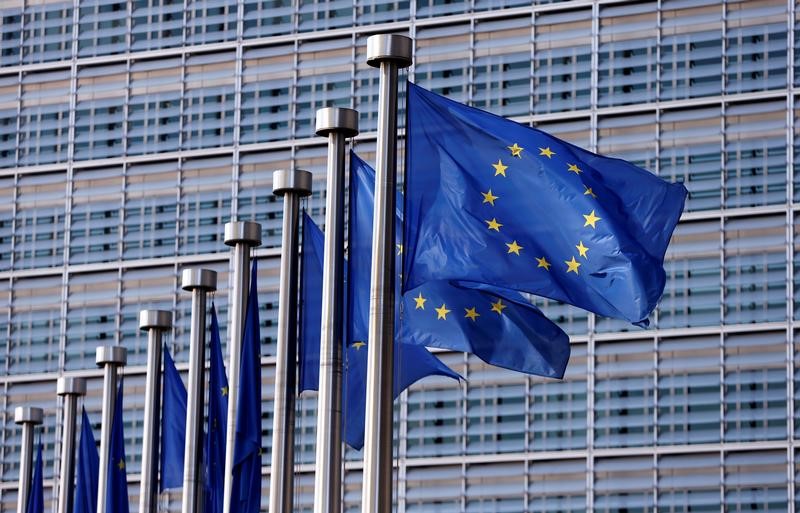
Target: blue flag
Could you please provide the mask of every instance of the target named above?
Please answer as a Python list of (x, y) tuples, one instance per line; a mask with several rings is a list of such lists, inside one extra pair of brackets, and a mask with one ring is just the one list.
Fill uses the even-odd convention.
[(669, 183), (628, 162), (596, 155), (535, 129), (447, 99), (409, 83), (408, 106), (404, 292), (438, 279), (474, 281), (536, 294), (575, 305), (598, 314), (644, 324), (664, 290), (663, 258), (669, 240), (682, 211), (687, 192), (683, 185)]
[(76, 487), (74, 501), (73, 513), (96, 513), (99, 475), (99, 457), (95, 440), (89, 419), (83, 407), (82, 412), (81, 430), (76, 467)]
[[(318, 390), (321, 328), (321, 309), (324, 237), (321, 231), (311, 218), (304, 214), (303, 260), (302, 264), (303, 280), (300, 341), (299, 346), (301, 377), (299, 390)], [(344, 441), (353, 448), (362, 449), (364, 441), (367, 362), (367, 348), (365, 342), (345, 345), (343, 358), (344, 368), (343, 401)], [(394, 397), (423, 377), (434, 375), (448, 376), (457, 379), (461, 378), (441, 362), (424, 347), (406, 344), (396, 344), (394, 366), (395, 370)]]
[(32, 477), (29, 495), (27, 499), (26, 513), (44, 513), (43, 475), (42, 449), (41, 434), (40, 439), (37, 449), (37, 457)]
[(233, 480), (231, 512), (242, 513), (258, 513), (260, 508), (261, 486), (261, 394), (260, 333), (257, 286), (257, 262), (254, 258), (252, 265), (251, 276), (242, 346), (240, 377), (234, 456)]
[[(402, 295), (403, 319), (396, 328), (401, 342), (473, 353), (487, 363), (517, 371), (549, 377), (562, 378), (570, 355), (569, 338), (559, 327), (516, 291), (465, 282), (431, 281)], [(369, 285), (369, 265), (353, 265), (353, 262), (370, 262), (372, 238), (372, 214), (374, 207), (375, 171), (356, 155), (351, 153), (350, 209), (351, 214), (350, 247), (351, 252), (350, 281), (351, 297), (359, 296), (358, 301), (351, 303), (351, 332), (349, 340), (351, 344), (366, 339)], [(402, 245), (397, 243), (398, 261), (402, 253)], [(402, 225), (402, 215), (397, 212), (397, 223)]]
[(112, 422), (108, 464), (108, 486), (106, 496), (107, 511), (117, 513), (129, 513), (129, 508), (124, 441), (123, 418), (123, 381), (119, 381)]
[(168, 349), (164, 344), (164, 369), (162, 411), (162, 429), (160, 459), (161, 474), (160, 491), (168, 489), (183, 487), (183, 469), (185, 450), (187, 402), (187, 391)]
[(210, 364), (208, 416), (206, 434), (205, 459), (205, 513), (222, 513), (223, 509), (224, 479), (228, 404), (228, 383), (225, 370), (221, 346), (218, 321), (215, 307), (212, 302), (211, 312), (210, 343)]

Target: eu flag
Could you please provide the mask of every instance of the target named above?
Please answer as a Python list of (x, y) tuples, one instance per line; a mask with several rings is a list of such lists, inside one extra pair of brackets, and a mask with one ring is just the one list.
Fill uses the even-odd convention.
[(99, 474), (99, 457), (95, 440), (89, 419), (84, 408), (82, 408), (81, 432), (76, 465), (76, 487), (74, 501), (73, 513), (96, 513)]
[(32, 477), (29, 494), (26, 505), (26, 513), (44, 513), (43, 475), (42, 448), (41, 435), (37, 450), (37, 457)]
[[(300, 341), (300, 367), (301, 371), (300, 390), (317, 390), (319, 379), (319, 358), (321, 331), (321, 308), (324, 236), (312, 219), (304, 214), (303, 228), (302, 297)], [(367, 348), (363, 341), (345, 345), (343, 359), (343, 405), (344, 441), (357, 451), (363, 447), (365, 423)], [(461, 378), (422, 346), (396, 343), (394, 367), (395, 371), (394, 397), (423, 377), (437, 375)]]
[(218, 321), (215, 307), (212, 302), (211, 310), (210, 349), (209, 396), (205, 454), (205, 513), (222, 513), (223, 508), (224, 480), (228, 400), (228, 385), (222, 353)]
[(238, 513), (258, 513), (260, 508), (261, 488), (261, 389), (260, 330), (258, 306), (257, 281), (257, 262), (254, 258), (252, 265), (251, 276), (242, 346), (239, 391), (234, 456), (231, 511)]
[(683, 185), (668, 183), (631, 163), (596, 155), (540, 131), (447, 99), (409, 83), (408, 104), (404, 292), (439, 279), (474, 281), (549, 297), (607, 316), (644, 324), (662, 294), (665, 282), (663, 260), (667, 245), (682, 211), (687, 192)]
[(124, 441), (123, 420), (123, 383), (120, 379), (116, 398), (112, 422), (108, 466), (108, 486), (106, 496), (107, 511), (118, 513), (129, 513), (129, 508)]
[(160, 460), (161, 473), (160, 490), (183, 487), (183, 471), (186, 431), (187, 391), (168, 349), (164, 344), (164, 369), (162, 411), (162, 430)]
[[(428, 282), (405, 293), (402, 298), (403, 317), (398, 327), (399, 339), (403, 342), (472, 353), (488, 363), (525, 373), (562, 378), (570, 355), (569, 338), (561, 329), (519, 293), (512, 290), (464, 282), (439, 280)], [(372, 213), (374, 206), (375, 171), (355, 154), (351, 154), (350, 208), (351, 212), (351, 294), (359, 296), (360, 305), (351, 305), (352, 327), (350, 343), (366, 339), (369, 284), (368, 265), (352, 265), (352, 262), (370, 261)], [(402, 245), (398, 243), (398, 259), (402, 254)], [(400, 225), (403, 217), (397, 212), (397, 221)]]

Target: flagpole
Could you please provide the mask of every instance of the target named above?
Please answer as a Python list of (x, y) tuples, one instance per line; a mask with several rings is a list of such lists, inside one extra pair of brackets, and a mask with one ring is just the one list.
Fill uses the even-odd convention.
[(34, 427), (43, 423), (43, 409), (36, 407), (16, 407), (14, 414), (14, 419), (15, 423), (20, 424), (22, 429), (21, 452), (20, 459), (18, 492), (17, 513), (25, 513), (26, 511), (28, 497), (30, 493), (32, 464)]
[(182, 506), (182, 513), (198, 513), (202, 511), (203, 501), (203, 473), (202, 469), (204, 402), (204, 374), (205, 366), (207, 293), (216, 290), (217, 274), (214, 270), (195, 268), (182, 269), (181, 280), (182, 289), (192, 292), (189, 367), (187, 394), (187, 407)]
[(270, 493), (270, 513), (291, 513), (293, 509), (294, 416), (296, 392), (297, 310), (298, 256), (298, 222), (300, 197), (310, 195), (312, 187), (312, 175), (307, 170), (278, 170), (273, 173), (273, 195), (283, 196), (282, 248), (280, 265), (279, 302), (274, 401), (273, 436), (271, 460)]
[(262, 226), (258, 223), (247, 221), (233, 221), (225, 224), (224, 231), (225, 244), (233, 247), (231, 258), (233, 266), (233, 286), (229, 294), (229, 352), (228, 375), (228, 404), (224, 479), (223, 512), (230, 512), (236, 429), (239, 389), (239, 376), (245, 315), (250, 277), (250, 249), (261, 245)]
[(97, 506), (96, 513), (107, 513), (106, 499), (108, 483), (108, 466), (112, 424), (114, 408), (117, 390), (118, 372), (119, 367), (124, 366), (127, 361), (127, 351), (125, 347), (119, 346), (102, 346), (96, 348), (96, 365), (104, 368), (104, 374), (102, 406), (101, 435), (100, 447)]
[(68, 513), (69, 509), (73, 503), (74, 491), (75, 459), (75, 439), (78, 396), (84, 396), (86, 392), (86, 382), (84, 378), (72, 377), (60, 377), (57, 382), (57, 395), (64, 397), (64, 407), (61, 442), (60, 468), (60, 474), (58, 482), (57, 513)]
[(155, 513), (157, 509), (157, 496), (158, 468), (160, 444), (160, 422), (162, 387), (162, 333), (172, 328), (172, 312), (161, 310), (142, 310), (139, 314), (139, 329), (148, 331), (148, 352), (143, 427), (140, 494), (139, 507), (139, 513)]
[(397, 140), (397, 111), (398, 69), (410, 66), (412, 59), (412, 39), (399, 35), (381, 34), (368, 37), (367, 43), (367, 64), (380, 69), (375, 197), (368, 339), (368, 366), (366, 384), (366, 416), (362, 502), (362, 513), (388, 513), (392, 511), (393, 360), (394, 333), (396, 176)]
[(324, 260), (322, 290), (319, 390), (317, 414), (316, 461), (314, 496), (314, 513), (337, 513), (341, 511), (342, 443), (343, 326), (344, 236), (345, 139), (358, 134), (358, 112), (352, 109), (329, 107), (317, 111), (316, 124), (316, 135), (328, 136), (328, 145)]

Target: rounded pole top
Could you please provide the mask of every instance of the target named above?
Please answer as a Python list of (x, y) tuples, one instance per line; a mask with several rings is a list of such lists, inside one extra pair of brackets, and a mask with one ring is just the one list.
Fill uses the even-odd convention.
[(195, 289), (198, 289), (206, 291), (215, 291), (217, 286), (217, 272), (212, 270), (201, 268), (187, 268), (182, 270), (181, 277), (181, 285), (184, 290), (191, 291)]
[(167, 330), (172, 327), (172, 312), (163, 310), (141, 310), (139, 313), (139, 326), (140, 330), (156, 329)]
[(367, 41), (367, 64), (373, 67), (380, 67), (381, 62), (386, 61), (394, 61), (399, 67), (404, 68), (410, 66), (412, 62), (412, 41), (409, 37), (393, 34), (377, 34), (369, 37)]
[(353, 137), (359, 133), (358, 123), (359, 113), (355, 110), (347, 108), (331, 107), (318, 109), (316, 115), (316, 134), (322, 136), (326, 136), (332, 133), (340, 133), (346, 137)]
[(242, 243), (254, 247), (260, 246), (262, 242), (261, 236), (262, 228), (259, 223), (250, 221), (232, 221), (225, 224), (224, 229), (224, 241), (226, 245), (234, 246), (238, 243)]
[(82, 396), (86, 394), (86, 381), (84, 378), (63, 376), (57, 379), (57, 395), (61, 396), (68, 395), (73, 395)]
[(127, 350), (124, 346), (112, 345), (110, 346), (101, 346), (96, 348), (96, 362), (97, 366), (110, 365), (125, 365), (127, 362)]
[(18, 424), (24, 424), (29, 423), (35, 425), (43, 424), (43, 409), (38, 407), (29, 407), (21, 406), (15, 408), (14, 415), (14, 421)]
[(277, 170), (273, 172), (273, 195), (282, 196), (289, 192), (293, 192), (301, 196), (307, 196), (311, 194), (312, 186), (312, 174), (308, 171), (297, 169), (293, 170)]

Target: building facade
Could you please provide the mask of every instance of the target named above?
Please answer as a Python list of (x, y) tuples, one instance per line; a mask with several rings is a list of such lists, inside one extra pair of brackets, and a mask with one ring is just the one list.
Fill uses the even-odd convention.
[[(359, 109), (362, 129), (353, 146), (367, 162), (374, 159), (378, 75), (365, 62), (366, 38), (374, 33), (397, 32), (415, 38), (414, 63), (406, 77), (446, 96), (546, 130), (587, 149), (630, 160), (671, 181), (683, 181), (691, 193), (665, 262), (668, 278), (665, 294), (647, 331), (543, 299), (542, 309), (571, 335), (572, 357), (564, 381), (543, 380), (491, 367), (459, 353), (439, 353), (467, 382), (430, 378), (413, 387), (395, 403), (398, 512), (560, 512), (795, 511), (797, 461), (800, 318), (800, 169), (797, 164), (800, 10), (793, 0), (709, 1), (333, 0), (1, 0), (0, 5), (0, 335), (0, 513), (15, 509), (20, 435), (12, 409), (23, 404), (44, 407), (46, 501), (56, 470), (59, 409), (54, 382), (63, 372), (90, 378), (85, 405), (98, 431), (102, 375), (93, 362), (95, 346), (116, 343), (127, 347), (125, 423), (132, 512), (138, 492), (146, 339), (137, 328), (137, 312), (145, 307), (175, 310), (177, 324), (169, 345), (186, 370), (190, 296), (178, 287), (180, 268), (199, 264), (219, 272), (219, 289), (214, 300), (226, 329), (230, 250), (223, 243), (223, 224), (230, 219), (256, 220), (264, 227), (264, 246), (258, 249), (262, 336), (264, 469), (262, 510), (266, 512), (273, 384), (281, 205), (271, 194), (271, 171), (294, 166), (314, 172), (314, 192), (306, 206), (319, 223), (323, 220), (326, 141), (313, 135), (315, 111), (329, 105)], [(296, 510), (311, 511), (316, 397), (308, 395), (298, 402)], [(347, 511), (360, 511), (360, 453), (349, 451), (344, 494)], [(179, 510), (179, 494), (163, 494), (164, 509)]]

